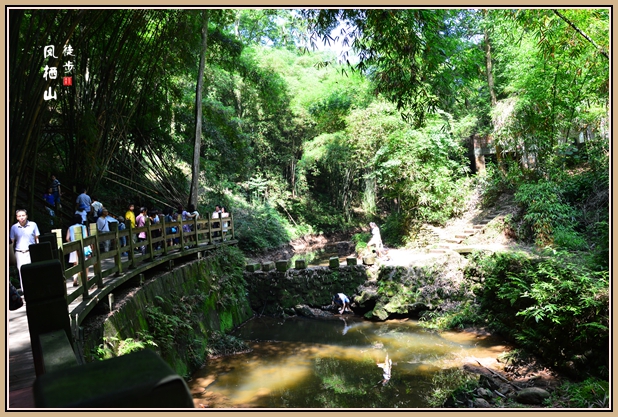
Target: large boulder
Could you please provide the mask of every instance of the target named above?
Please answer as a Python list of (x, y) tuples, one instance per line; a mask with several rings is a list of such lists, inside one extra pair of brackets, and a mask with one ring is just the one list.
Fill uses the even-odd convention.
[(549, 398), (550, 394), (545, 390), (541, 388), (535, 387), (529, 387), (521, 390), (516, 394), (515, 399), (518, 402), (522, 404), (538, 405), (542, 404), (545, 399)]
[(296, 314), (307, 317), (314, 318), (319, 318), (332, 317), (333, 315), (332, 313), (316, 308), (309, 307), (309, 305), (301, 304), (294, 307)]
[(475, 398), (474, 401), (474, 408), (490, 408), (491, 406), (491, 404), (486, 400), (482, 398)]

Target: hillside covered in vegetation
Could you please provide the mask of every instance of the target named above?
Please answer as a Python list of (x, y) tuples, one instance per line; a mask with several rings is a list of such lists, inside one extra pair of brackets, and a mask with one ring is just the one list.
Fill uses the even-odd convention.
[[(240, 249), (249, 254), (261, 253), (306, 235), (366, 231), (368, 221), (379, 223), (385, 243), (391, 247), (415, 246), (425, 225), (440, 226), (465, 213), (467, 197), (477, 191), (488, 208), (502, 195), (511, 194), (518, 209), (505, 219), (503, 233), (535, 247), (539, 257), (533, 261), (515, 254), (476, 258), (466, 274), (478, 287), (477, 304), (466, 305), (454, 315), (431, 318), (445, 326), (489, 323), (554, 364), (575, 368), (581, 377), (608, 378), (609, 368), (609, 251), (610, 225), (609, 8), (563, 9), (84, 9), (8, 9), (8, 79), (9, 223), (14, 223), (15, 209), (25, 207), (43, 232), (68, 226), (75, 207), (70, 191), (85, 187), (114, 214), (123, 215), (129, 204), (160, 209), (192, 204), (205, 216), (222, 204), (234, 217)], [(42, 197), (52, 174), (58, 178), (67, 194), (51, 219)], [(561, 339), (570, 341), (566, 349), (558, 349)], [(44, 52), (50, 44), (56, 48), (50, 56)]]

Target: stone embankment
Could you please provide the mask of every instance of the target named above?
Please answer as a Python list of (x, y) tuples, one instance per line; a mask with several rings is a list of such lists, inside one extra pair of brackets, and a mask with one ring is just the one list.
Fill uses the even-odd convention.
[[(340, 266), (338, 258), (332, 258), (330, 267), (315, 267), (307, 268), (302, 260), (297, 260), (295, 267), (290, 269), (288, 260), (248, 264), (245, 273), (251, 308), (258, 314), (281, 316), (299, 315), (315, 317), (328, 317), (335, 308), (331, 305), (332, 295), (341, 291), (350, 298), (352, 311), (369, 319), (385, 320), (394, 316), (414, 316), (425, 310), (438, 308), (447, 309), (464, 300), (469, 295), (461, 284), (463, 276), (461, 265), (463, 258), (456, 253), (433, 259), (429, 264), (405, 266), (384, 265), (373, 257), (363, 258), (363, 265), (350, 265)], [(351, 257), (347, 260), (351, 264), (356, 263), (356, 258)]]

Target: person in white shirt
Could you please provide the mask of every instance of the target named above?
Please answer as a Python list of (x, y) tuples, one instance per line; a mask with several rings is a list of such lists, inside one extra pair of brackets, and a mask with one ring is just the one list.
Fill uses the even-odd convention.
[[(102, 233), (110, 232), (109, 226), (108, 213), (107, 209), (103, 208), (99, 217), (96, 222), (97, 226), (97, 230)], [(102, 246), (103, 252), (107, 252), (110, 250), (110, 246), (111, 240), (102, 240)]]
[(14, 248), (17, 266), (19, 272), (21, 288), (23, 292), (23, 283), (21, 275), (21, 267), (22, 265), (31, 263), (29, 248), (30, 245), (39, 243), (40, 232), (36, 223), (28, 220), (26, 209), (20, 209), (16, 211), (17, 223), (13, 224), (10, 230), (10, 238)]
[(370, 224), (372, 236), (368, 243), (367, 244), (368, 247), (373, 245), (375, 248), (376, 253), (379, 257), (382, 256), (383, 250), (383, 245), (379, 229), (375, 222), (370, 222)]

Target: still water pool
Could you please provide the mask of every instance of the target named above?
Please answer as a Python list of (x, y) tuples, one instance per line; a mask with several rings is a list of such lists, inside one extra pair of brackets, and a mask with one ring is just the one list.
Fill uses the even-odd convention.
[[(189, 384), (196, 407), (221, 408), (418, 408), (427, 407), (426, 395), (432, 390), (432, 377), (440, 370), (461, 366), (465, 361), (493, 361), (508, 348), (495, 338), (478, 336), (468, 332), (449, 332), (437, 333), (423, 329), (413, 320), (399, 320), (376, 323), (349, 316), (328, 320), (255, 318), (236, 331), (235, 336), (247, 340), (253, 352), (209, 360), (206, 366), (194, 374)], [(388, 358), (392, 363), (389, 375), (386, 365)]]

